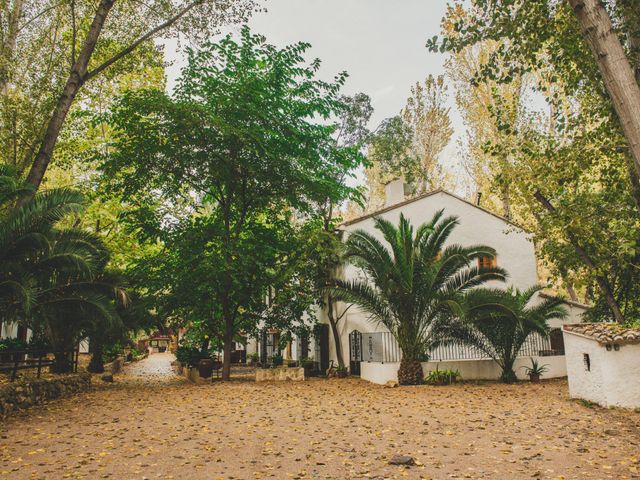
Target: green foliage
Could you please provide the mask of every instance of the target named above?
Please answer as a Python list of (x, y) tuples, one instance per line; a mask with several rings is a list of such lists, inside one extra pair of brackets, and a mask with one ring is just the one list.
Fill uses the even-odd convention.
[[(89, 31), (98, 10), (99, 2), (79, 0), (68, 3), (51, 0), (21, 0), (0, 3), (0, 30), (3, 40), (0, 48), (0, 163), (12, 164), (20, 173), (29, 169), (42, 141), (45, 127), (54, 114), (63, 87), (68, 80), (72, 66), (88, 42)], [(164, 84), (163, 49), (153, 39), (161, 35), (173, 36), (179, 32), (197, 44), (210, 37), (212, 29), (217, 30), (222, 24), (246, 21), (255, 6), (253, 0), (239, 0), (223, 7), (215, 0), (189, 1), (150, 0), (143, 3), (133, 0), (113, 1), (103, 27), (99, 32), (88, 66), (92, 74), (84, 76), (55, 150), (53, 165), (60, 166), (71, 163), (76, 168), (85, 168), (79, 161), (105, 132), (94, 132), (86, 120), (87, 112), (107, 109), (110, 101), (119, 91), (148, 83)], [(147, 41), (135, 44), (144, 35)]]
[[(105, 193), (117, 195), (127, 206), (129, 224), (141, 240), (162, 241), (157, 253), (141, 260), (135, 268), (148, 281), (148, 296), (154, 295), (158, 314), (179, 324), (187, 320), (205, 322), (209, 333), (228, 345), (239, 331), (251, 332), (262, 319), (281, 326), (301, 317), (311, 298), (295, 268), (300, 241), (294, 219), (313, 214), (316, 205), (328, 201), (336, 203), (356, 192), (344, 182), (363, 159), (357, 148), (336, 146), (336, 118), (348, 108), (338, 93), (347, 75), (338, 75), (332, 84), (315, 79), (319, 61), (306, 65), (303, 57), (310, 45), (302, 43), (278, 49), (244, 27), (239, 44), (230, 35), (189, 54), (189, 61), (173, 97), (153, 89), (126, 93), (102, 120), (113, 125), (117, 133), (107, 154), (102, 160)], [(264, 305), (270, 287), (277, 301)]]
[(429, 372), (424, 380), (426, 384), (433, 385), (443, 385), (455, 383), (461, 379), (461, 375), (459, 371), (450, 369), (440, 370), (436, 366), (436, 369)]
[(522, 367), (528, 375), (537, 375), (541, 376), (548, 371), (548, 365), (540, 365), (538, 361), (531, 358), (531, 366), (524, 366)]
[(179, 345), (176, 351), (176, 359), (183, 364), (193, 368), (197, 367), (200, 360), (207, 358), (211, 358), (211, 355), (209, 351), (204, 352), (199, 348), (193, 347), (191, 346)]
[(260, 355), (257, 353), (252, 353), (247, 355), (247, 359), (250, 360), (255, 363), (259, 361), (260, 359)]
[(504, 280), (507, 274), (501, 269), (483, 269), (469, 265), (480, 257), (495, 255), (495, 249), (481, 245), (465, 247), (455, 244), (444, 246), (448, 238), (458, 223), (457, 217), (443, 217), (443, 211), (438, 211), (430, 221), (419, 226), (416, 231), (402, 214), (398, 227), (383, 219), (375, 219), (375, 226), (381, 233), (389, 248), (371, 234), (360, 230), (351, 233), (346, 242), (348, 259), (363, 270), (367, 280), (338, 281), (336, 287), (330, 290), (341, 300), (357, 304), (367, 312), (371, 322), (384, 325), (395, 338), (402, 352), (404, 360), (410, 361), (419, 360), (437, 340), (441, 327), (463, 312), (463, 305), (466, 295), (474, 288), (490, 280)]
[(465, 317), (446, 326), (443, 343), (450, 341), (462, 341), (479, 349), (495, 361), (502, 369), (501, 380), (506, 383), (514, 383), (517, 379), (512, 367), (520, 351), (529, 336), (533, 334), (547, 336), (549, 331), (548, 320), (565, 318), (568, 314), (560, 298), (545, 298), (536, 302), (532, 301), (542, 287), (534, 286), (523, 291), (510, 286), (507, 290), (480, 288), (468, 292), (465, 301)]
[[(128, 298), (115, 279), (106, 269), (109, 254), (97, 237), (77, 228), (64, 226), (64, 222), (70, 214), (82, 212), (85, 200), (79, 192), (66, 189), (54, 189), (36, 195), (21, 207), (12, 208), (6, 203), (0, 205), (0, 307), (6, 320), (19, 322), (30, 327), (34, 332), (45, 333), (47, 342), (56, 351), (72, 349), (81, 338), (90, 331), (97, 332), (99, 324), (103, 330), (121, 324), (116, 305), (127, 303)], [(5, 175), (0, 184), (3, 189), (0, 198), (10, 199), (20, 184), (12, 181), (10, 176)]]
[(28, 347), (26, 343), (21, 340), (17, 338), (5, 338), (0, 340), (0, 351), (8, 351), (23, 350)]
[(102, 357), (103, 362), (108, 363), (113, 361), (124, 353), (124, 349), (123, 345), (119, 342), (115, 342), (103, 348)]
[(369, 138), (368, 145), (368, 155), (370, 166), (366, 173), (369, 186), (369, 208), (374, 208), (380, 205), (383, 198), (382, 186), (394, 179), (403, 178), (409, 186), (412, 194), (421, 194), (433, 189), (444, 187), (448, 180), (447, 175), (439, 161), (440, 155), (449, 142), (453, 133), (447, 103), (448, 88), (444, 76), (428, 75), (423, 82), (416, 82), (411, 88), (411, 94), (399, 115), (384, 120)]
[(144, 356), (145, 352), (140, 350), (135, 347), (132, 347), (130, 351), (131, 354), (134, 359), (140, 358), (140, 357)]
[[(477, 61), (469, 81), (475, 87), (496, 85), (502, 90), (506, 84), (522, 94), (522, 84), (543, 95), (550, 108), (549, 115), (525, 107), (523, 94), (515, 110), (520, 118), (518, 123), (493, 111), (499, 133), (484, 143), (485, 152), (501, 164), (490, 188), (503, 192), (508, 189), (514, 217), (531, 231), (547, 271), (556, 283), (563, 283), (572, 294), (574, 290), (595, 306), (589, 315), (596, 321), (612, 319), (611, 311), (600, 288), (594, 288), (599, 278), (609, 285), (624, 317), (630, 321), (640, 316), (639, 285), (640, 192), (637, 173), (634, 169), (628, 143), (623, 134), (595, 59), (586, 42), (568, 2), (540, 0), (517, 3), (498, 0), (475, 0), (465, 4), (458, 2), (451, 6), (443, 23), (443, 38), (430, 40), (427, 46), (459, 56), (478, 48), (484, 48), (485, 55)], [(640, 26), (636, 0), (605, 3), (621, 41), (629, 53), (630, 62), (640, 73), (640, 58), (637, 54)], [(550, 213), (535, 199), (538, 192), (548, 199), (555, 211)], [(577, 251), (576, 245), (590, 257), (593, 266), (588, 265)]]
[(283, 366), (283, 357), (281, 353), (275, 353), (271, 358), (271, 363), (273, 367)]

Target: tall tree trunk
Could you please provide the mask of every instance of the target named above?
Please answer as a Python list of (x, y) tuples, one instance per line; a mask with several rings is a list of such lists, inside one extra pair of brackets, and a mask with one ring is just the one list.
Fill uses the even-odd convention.
[[(613, 316), (614, 320), (619, 323), (624, 323), (625, 320), (619, 305), (613, 293), (613, 290), (607, 278), (598, 273), (595, 276), (595, 280), (604, 296)], [(581, 245), (576, 236), (569, 228), (565, 228), (565, 232), (569, 241), (584, 265), (594, 272), (599, 271), (595, 262)], [(549, 213), (554, 214), (556, 210), (551, 203), (541, 192), (537, 191), (534, 195), (536, 199)]]
[(92, 356), (88, 366), (87, 370), (92, 373), (104, 373), (103, 350), (103, 343), (99, 340), (97, 335), (95, 335), (89, 339), (89, 345)]
[(578, 303), (579, 299), (572, 283), (568, 280), (564, 278), (565, 287), (568, 293), (571, 300)]
[(233, 344), (234, 324), (234, 320), (227, 315), (225, 315), (225, 332), (223, 340), (223, 353), (222, 376), (222, 380), (226, 381), (230, 380), (231, 368), (231, 357)]
[(633, 156), (636, 174), (640, 175), (640, 111), (640, 88), (620, 40), (613, 28), (612, 22), (604, 6), (600, 0), (568, 0), (580, 24), (583, 34), (589, 45), (596, 60), (608, 93), (610, 97)]
[(335, 302), (331, 294), (327, 295), (327, 299), (328, 319), (331, 327), (336, 353), (336, 357), (339, 367), (345, 367), (341, 341), (337, 326), (338, 320), (336, 319), (334, 310)]
[[(105, 22), (115, 0), (101, 0), (77, 59), (73, 65), (66, 82), (47, 125), (42, 142), (27, 176), (27, 181), (37, 189), (41, 184), (50, 161), (61, 130), (73, 101), (87, 78), (87, 69)], [(30, 197), (23, 197), (22, 204)]]
[(513, 369), (514, 364), (515, 362), (515, 358), (510, 358), (505, 360), (502, 370), (501, 376), (500, 378), (503, 383), (511, 384), (517, 382), (517, 377)]
[(47, 125), (43, 139), (27, 177), (27, 181), (37, 189), (40, 185), (50, 161), (62, 127), (72, 104), (78, 92), (87, 78), (88, 65), (107, 17), (116, 0), (101, 0), (81, 49), (74, 64), (61, 94), (57, 102), (52, 115)]
[(509, 188), (507, 185), (501, 186), (501, 199), (503, 211), (503, 217), (507, 219), (507, 220), (511, 220), (512, 215), (511, 212), (511, 204)]

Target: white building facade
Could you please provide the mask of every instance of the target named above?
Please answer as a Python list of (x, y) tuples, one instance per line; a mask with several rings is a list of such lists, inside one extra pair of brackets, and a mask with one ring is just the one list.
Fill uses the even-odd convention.
[(584, 324), (566, 325), (563, 328), (565, 346), (567, 371), (570, 397), (585, 400), (607, 407), (614, 406), (629, 408), (640, 408), (640, 329), (626, 328), (616, 324)]
[[(403, 200), (404, 188), (401, 182), (397, 181), (387, 186), (387, 199), (397, 202), (378, 211), (347, 222), (341, 226), (345, 239), (356, 230), (363, 230), (384, 241), (380, 232), (374, 228), (374, 219), (380, 217), (397, 225), (402, 213), (415, 228), (431, 219), (436, 212), (443, 209), (444, 216), (457, 216), (460, 222), (449, 238), (448, 243), (466, 246), (481, 244), (488, 245), (496, 250), (497, 265), (507, 270), (509, 277), (505, 286), (502, 282), (493, 282), (486, 285), (502, 287), (512, 285), (522, 290), (538, 283), (537, 264), (534, 246), (527, 233), (509, 221), (446, 191), (438, 190), (410, 200)], [(339, 325), (341, 347), (345, 361), (349, 362), (352, 373), (360, 374), (363, 379), (382, 384), (390, 380), (396, 380), (401, 355), (395, 341), (384, 327), (370, 322), (366, 313), (354, 306), (349, 309)], [(539, 359), (540, 363), (548, 365), (549, 370), (543, 377), (548, 378), (566, 376), (562, 331), (562, 323), (577, 323), (588, 307), (577, 303), (567, 302), (569, 317), (566, 321), (555, 320), (549, 323), (553, 330), (551, 338), (531, 337), (515, 366), (517, 376), (525, 378), (525, 371), (519, 367), (530, 364), (529, 358), (545, 357)], [(471, 348), (459, 346), (450, 348), (442, 348), (430, 353), (430, 361), (423, 364), (424, 374), (436, 368), (459, 370), (463, 379), (497, 379), (500, 375), (500, 369), (494, 362)], [(344, 280), (351, 280), (363, 274), (357, 267), (350, 265), (344, 269)], [(332, 337), (328, 346), (330, 359), (336, 360), (335, 346)], [(349, 306), (340, 302), (338, 306), (338, 315)], [(327, 323), (325, 313), (320, 321)]]

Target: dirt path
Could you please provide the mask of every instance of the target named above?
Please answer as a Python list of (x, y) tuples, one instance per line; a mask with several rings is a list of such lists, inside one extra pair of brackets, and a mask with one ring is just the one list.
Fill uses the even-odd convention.
[[(566, 382), (558, 381), (510, 386), (491, 384), (386, 389), (355, 379), (312, 380), (298, 383), (259, 383), (243, 381), (195, 386), (170, 373), (170, 355), (152, 355), (149, 359), (129, 367), (125, 375), (119, 375), (113, 385), (100, 385), (95, 391), (57, 402), (8, 421), (0, 430), (0, 479), (9, 479), (185, 479), (192, 480), (286, 478), (343, 479), (370, 478), (601, 479), (640, 478), (640, 413), (590, 408), (568, 399)], [(411, 455), (421, 464), (409, 469), (386, 464), (395, 453)]]

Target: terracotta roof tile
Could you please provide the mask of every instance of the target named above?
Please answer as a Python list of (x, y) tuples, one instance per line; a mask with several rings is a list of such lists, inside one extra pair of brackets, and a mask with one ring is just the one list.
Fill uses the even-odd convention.
[(595, 340), (602, 344), (612, 343), (623, 344), (633, 344), (640, 343), (640, 328), (625, 327), (616, 323), (582, 323), (578, 324), (563, 325), (565, 331), (581, 335)]

